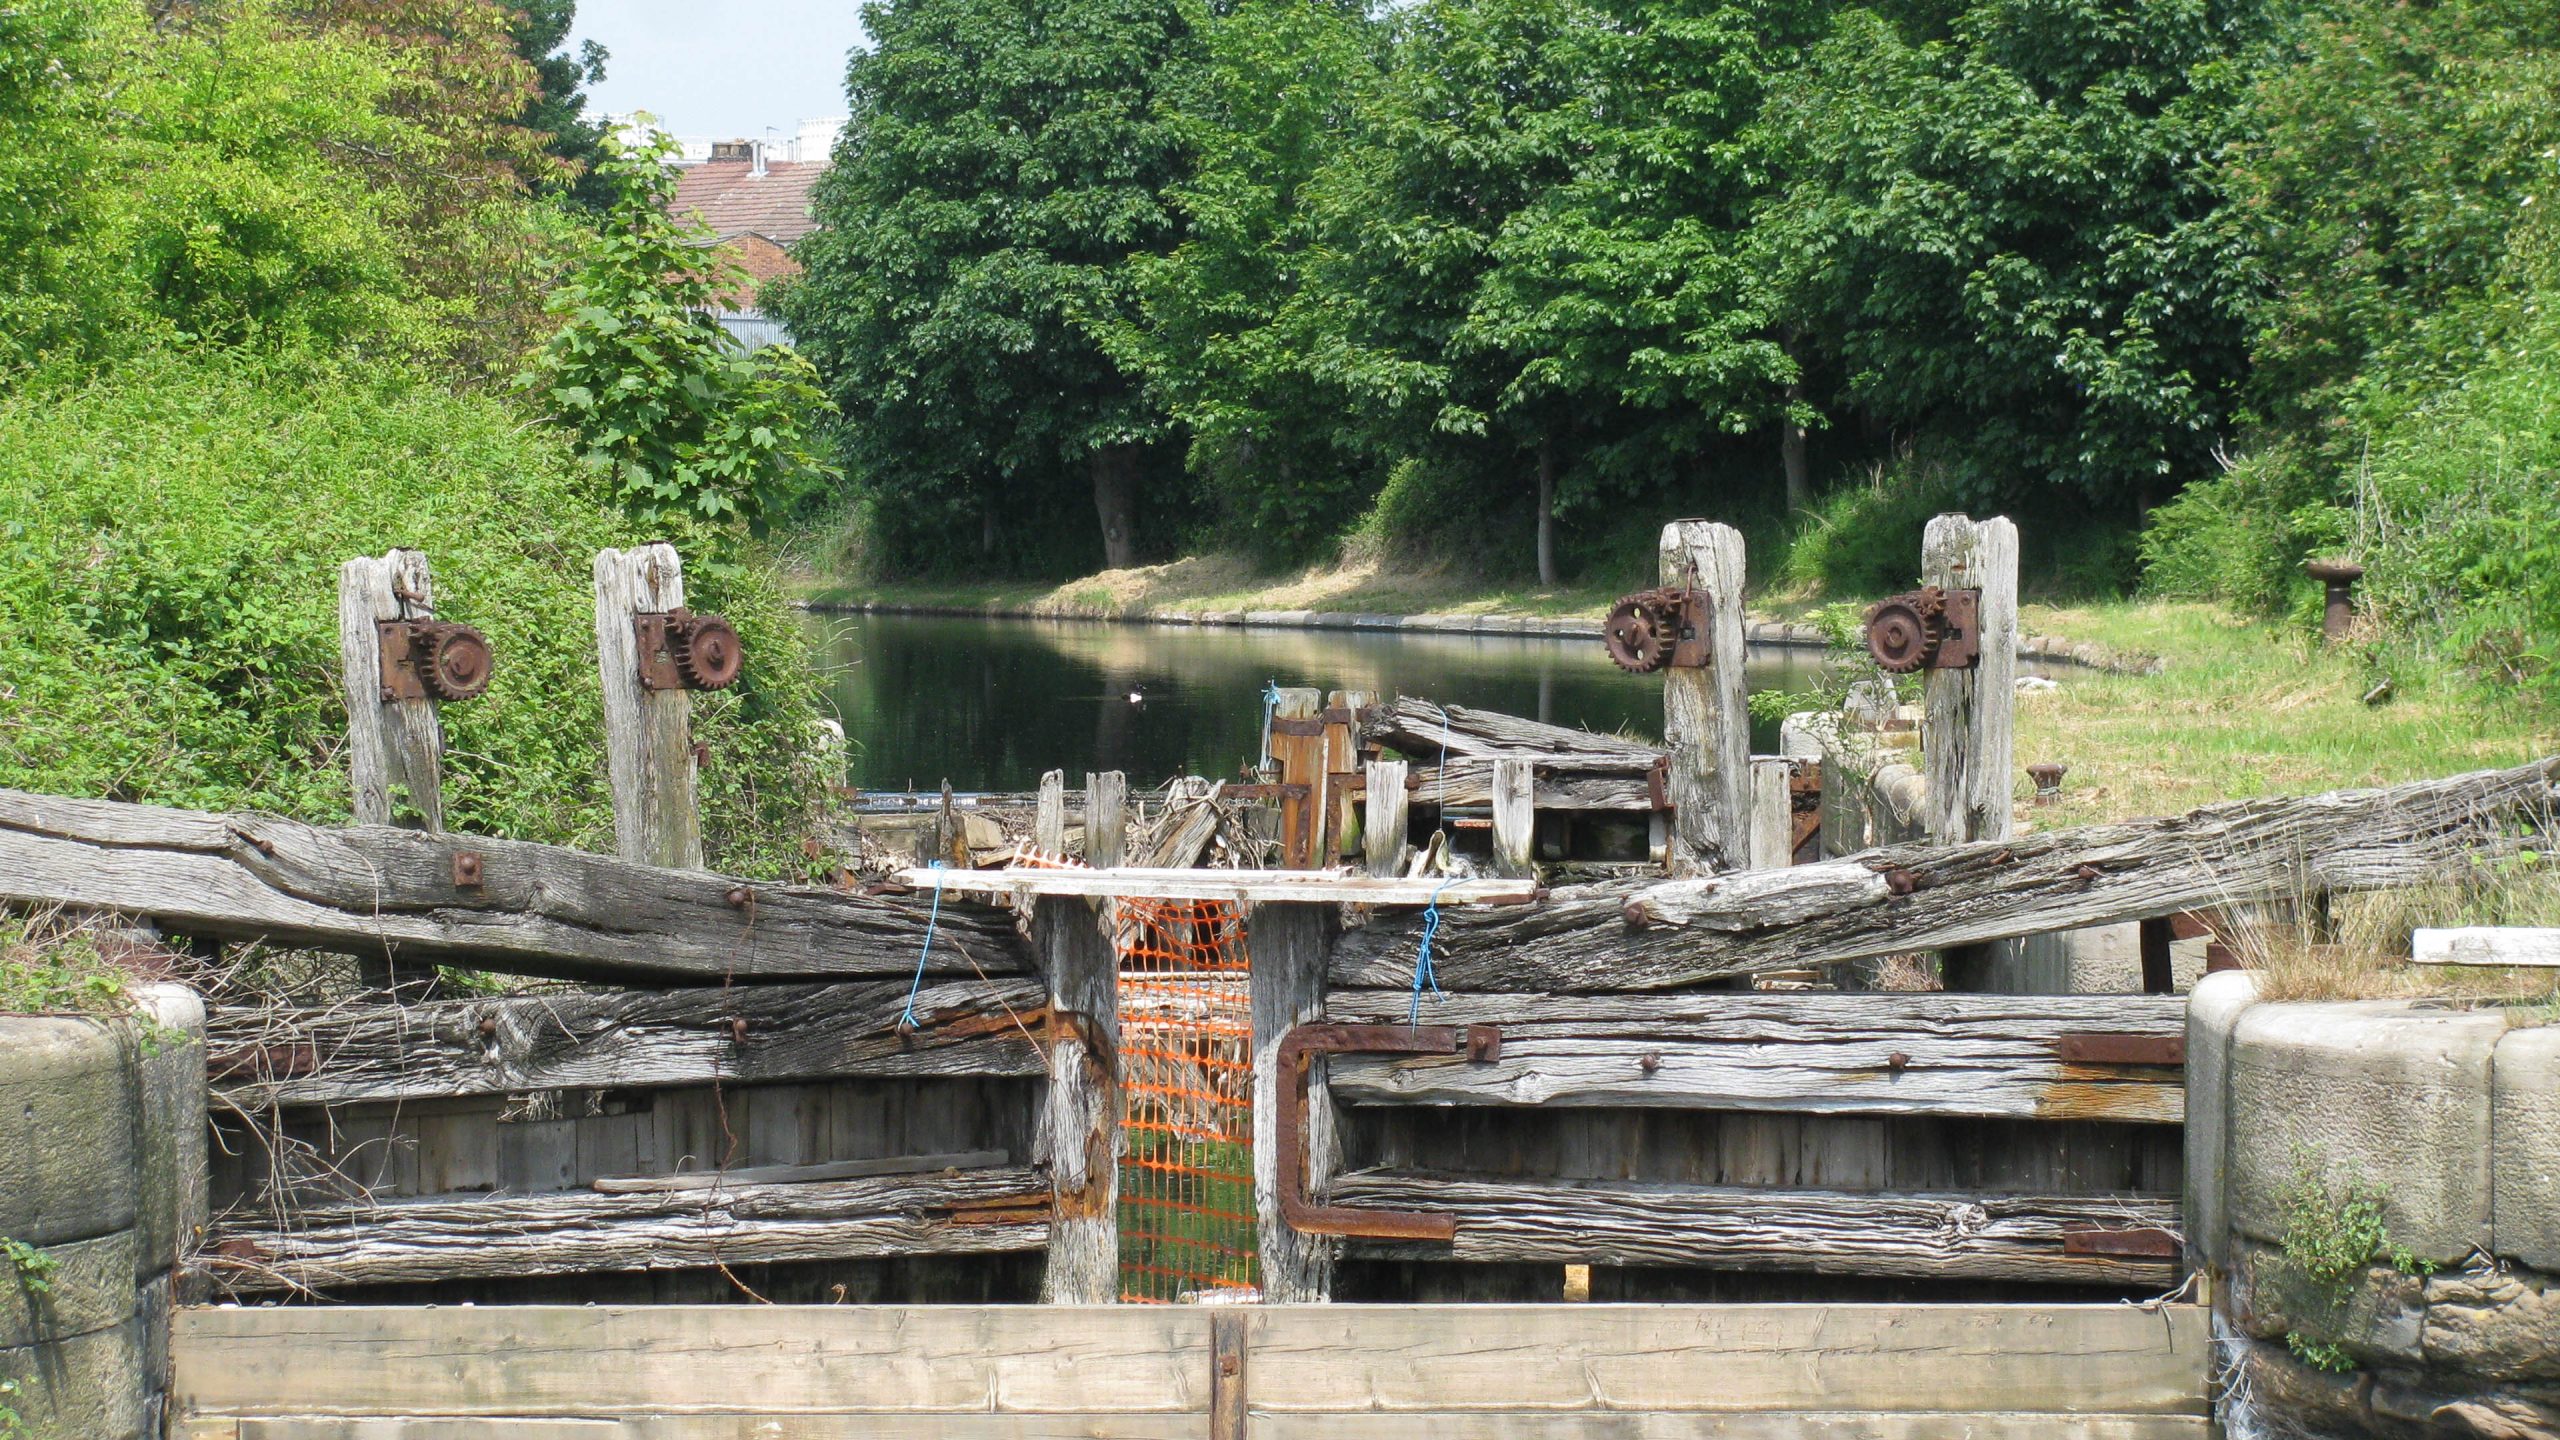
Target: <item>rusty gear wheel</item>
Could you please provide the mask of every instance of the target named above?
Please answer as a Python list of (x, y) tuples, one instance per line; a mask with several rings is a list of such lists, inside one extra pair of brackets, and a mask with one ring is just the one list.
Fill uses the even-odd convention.
[(1656, 590), (1623, 597), (1608, 614), (1603, 625), (1603, 644), (1612, 662), (1629, 673), (1650, 674), (1667, 666), (1677, 639), (1680, 610), (1675, 592)]
[(701, 690), (725, 689), (739, 678), (743, 663), (742, 645), (732, 625), (723, 617), (715, 614), (684, 615), (668, 627), (669, 655), (688, 687)]
[(436, 700), (450, 702), (474, 699), (487, 691), (493, 667), (493, 653), (486, 639), (473, 627), (455, 623), (429, 623), (418, 626), (412, 641), (412, 658), (420, 687)]
[(1931, 586), (1886, 599), (1869, 608), (1866, 618), (1866, 639), (1870, 654), (1879, 668), (1894, 674), (1912, 673), (1928, 665), (1946, 636), (1946, 599), (1942, 588)]

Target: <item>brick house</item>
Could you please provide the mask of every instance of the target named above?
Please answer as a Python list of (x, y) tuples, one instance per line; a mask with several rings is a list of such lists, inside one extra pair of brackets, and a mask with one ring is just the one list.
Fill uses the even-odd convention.
[(816, 228), (811, 209), (811, 190), (827, 167), (825, 160), (771, 160), (762, 141), (715, 141), (709, 159), (683, 169), (671, 209), (678, 217), (695, 217), (712, 228), (721, 247), (748, 272), (750, 282), (728, 297), (720, 322), (751, 347), (789, 339), (780, 323), (757, 309), (756, 292), (767, 280), (799, 274), (801, 267), (787, 253), (790, 246)]

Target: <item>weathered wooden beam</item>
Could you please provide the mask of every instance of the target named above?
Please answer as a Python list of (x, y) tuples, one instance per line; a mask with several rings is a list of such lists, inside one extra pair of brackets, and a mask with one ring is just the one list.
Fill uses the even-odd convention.
[(1410, 810), (1406, 781), (1408, 763), (1402, 760), (1375, 760), (1366, 765), (1365, 821), (1363, 834), (1366, 868), (1371, 877), (1394, 878), (1403, 874)]
[[(1220, 900), (1241, 904), (1286, 903), (1347, 903), (1391, 905), (1519, 905), (1535, 901), (1537, 886), (1528, 877), (1453, 881), (1428, 879), (1386, 879), (1334, 870), (1262, 870), (1123, 866), (1116, 868), (1014, 869), (941, 873), (946, 894), (978, 894), (1016, 897), (1055, 896)], [(922, 888), (934, 884), (933, 871), (911, 868), (899, 875), (903, 883)]]
[(1294, 798), (1285, 791), (1279, 805), (1281, 847), (1279, 864), (1286, 869), (1310, 869), (1319, 864), (1318, 841), (1327, 807), (1328, 773), (1325, 768), (1320, 692), (1308, 687), (1278, 688), (1271, 710), (1270, 754), (1283, 787), (1302, 787)]
[(2416, 928), (2412, 943), (2413, 963), (2487, 966), (2560, 967), (2560, 929), (2523, 927)]
[(1532, 792), (1531, 762), (1517, 757), (1502, 757), (1493, 761), (1493, 857), (1496, 874), (1506, 877), (1522, 878), (1535, 876), (1535, 815)]
[(381, 669), (380, 622), (431, 618), (433, 614), (432, 576), (424, 553), (396, 548), (383, 556), (350, 558), (340, 567), (339, 604), (342, 688), (347, 712), (352, 815), (361, 826), (407, 823), (430, 832), (443, 829), (440, 786), (443, 740), (437, 702), (429, 698), (395, 698), (386, 694)]
[(1640, 772), (1662, 753), (1661, 748), (1624, 737), (1542, 723), (1502, 713), (1462, 706), (1443, 707), (1423, 697), (1402, 697), (1377, 709), (1364, 731), (1365, 737), (1411, 756), (1441, 759), (1444, 755), (1488, 760), (1497, 756), (1576, 757), (1622, 763)]
[(303, 1207), (286, 1227), (264, 1214), (217, 1217), (203, 1261), (219, 1281), (243, 1292), (508, 1276), (675, 1269), (771, 1262), (1037, 1250), (1047, 1241), (1047, 1179), (1026, 1167), (617, 1196), (582, 1190), (515, 1196), (448, 1196)]
[[(1916, 1114), (2177, 1124), (2183, 1120), (2184, 1001), (2175, 997), (1801, 993), (1729, 993), (1607, 996), (1464, 992), (1424, 998), (1421, 1019), (1435, 1025), (1493, 1024), (1501, 1029), (1500, 1054), (1489, 1063), (1453, 1056), (1337, 1056), (1328, 1061), (1332, 1096), (1343, 1104), (1684, 1108), (1839, 1114)], [(1347, 1023), (1405, 1024), (1411, 1012), (1410, 990), (1334, 990), (1326, 1000), (1325, 1019)], [(2074, 1037), (2102, 1037), (2121, 1059), (2085, 1060)]]
[(1051, 858), (1064, 858), (1066, 848), (1066, 809), (1063, 771), (1054, 769), (1043, 773), (1037, 793), (1033, 837), (1034, 848)]
[(241, 1109), (390, 1101), (573, 1088), (657, 1087), (846, 1078), (969, 1076), (1045, 1077), (1046, 1063), (1033, 1039), (1047, 1024), (1045, 988), (1034, 978), (931, 980), (915, 995), (916, 1029), (901, 1029), (910, 986), (905, 980), (822, 985), (776, 985), (658, 991), (564, 992), (400, 1005), (356, 1005), (282, 1012), (216, 1006), (211, 1015), (206, 1064), (216, 1090)]
[(1667, 786), (1673, 806), (1671, 869), (1676, 876), (1749, 865), (1749, 718), (1746, 702), (1747, 645), (1743, 610), (1744, 542), (1737, 529), (1715, 522), (1682, 519), (1664, 526), (1659, 545), (1659, 584), (1704, 591), (1711, 607), (1708, 663), (1705, 667), (1664, 669), (1664, 743), (1669, 755)]
[[(1538, 757), (1524, 757), (1533, 767), (1532, 803), (1539, 810), (1596, 810), (1647, 812), (1654, 810), (1652, 783), (1646, 769), (1569, 757), (1556, 764)], [(1488, 806), (1493, 802), (1492, 778), (1497, 759), (1463, 758), (1444, 766), (1421, 766), (1412, 770), (1411, 799), (1437, 807)]]
[(748, 1185), (826, 1182), (872, 1177), (975, 1170), (1005, 1166), (1012, 1158), (1007, 1152), (996, 1150), (915, 1154), (855, 1160), (745, 1167), (726, 1172), (706, 1171), (599, 1177), (590, 1186), (596, 1193), (613, 1195), (733, 1189)]
[(1767, 870), (1787, 867), (1793, 863), (1794, 835), (1790, 763), (1784, 758), (1754, 756), (1750, 764), (1751, 790), (1747, 823), (1749, 868)]
[[(0, 790), (0, 900), (121, 913), (182, 933), (573, 979), (695, 982), (911, 976), (928, 919), (921, 898), (877, 898), (650, 867), (554, 846), (381, 827), (327, 829), (265, 816), (225, 815)], [(1022, 973), (1028, 960), (1007, 917), (980, 908), (945, 905), (926, 969), (934, 975)], [(465, 853), (479, 858), (466, 884), (455, 863)]]
[(2004, 517), (1975, 522), (1962, 515), (1940, 515), (1928, 523), (1923, 540), (1922, 582), (1926, 585), (1978, 589), (1979, 655), (1973, 667), (1927, 670), (1924, 681), (1923, 772), (1930, 777), (1924, 804), (1930, 838), (1945, 844), (2008, 838), (2014, 831), (2014, 727), (2019, 553), (2016, 527)]
[[(1433, 957), (1442, 985), (1456, 990), (1665, 990), (1730, 976), (1970, 944), (2304, 893), (2398, 888), (2453, 873), (2473, 858), (2514, 848), (2535, 835), (2548, 845), (2560, 758), (2392, 787), (2207, 806), (2182, 817), (2068, 829), (1950, 847), (1892, 847), (1825, 864), (1697, 879), (1563, 889), (1534, 909), (1444, 913)], [(1338, 986), (1409, 985), (1419, 920), (1394, 915), (1341, 937), (1330, 973)]]
[(1085, 858), (1090, 866), (1101, 869), (1120, 866), (1125, 859), (1127, 840), (1127, 790), (1125, 773), (1120, 771), (1088, 773), (1086, 777), (1086, 799)]
[[(1318, 1302), (1331, 1299), (1334, 1243), (1325, 1236), (1300, 1233), (1282, 1219), (1281, 1201), (1290, 1162), (1280, 1143), (1280, 1109), (1295, 1102), (1291, 1077), (1280, 1074), (1278, 1048), (1291, 1030), (1322, 1015), (1325, 1007), (1324, 974), (1328, 942), (1336, 926), (1334, 913), (1323, 907), (1292, 905), (1258, 908), (1250, 913), (1250, 1006), (1253, 1035), (1253, 1148), (1254, 1188), (1263, 1299), (1276, 1303)], [(1329, 1172), (1333, 1136), (1322, 1076), (1314, 1076), (1308, 1088), (1310, 1176), (1319, 1180)]]
[(1117, 1180), (1122, 1134), (1116, 952), (1110, 935), (1107, 908), (1074, 896), (1051, 896), (1037, 900), (1033, 913), (1034, 941), (1052, 999), (1053, 1022), (1047, 1056), (1049, 1081), (1036, 1124), (1034, 1161), (1044, 1168), (1054, 1206), (1041, 1299), (1050, 1304), (1107, 1304), (1118, 1298)]
[(596, 632), (605, 721), (605, 744), (614, 809), (617, 853), (629, 861), (681, 869), (702, 869), (704, 856), (696, 794), (696, 761), (690, 725), (692, 695), (685, 689), (651, 689), (641, 685), (634, 617), (680, 609), (686, 604), (681, 561), (673, 546), (657, 541), (627, 550), (601, 550), (593, 560)]
[(1451, 1243), (1350, 1240), (1349, 1253), (1386, 1258), (1672, 1266), (2169, 1288), (2178, 1280), (2176, 1255), (2066, 1254), (2065, 1235), (2078, 1230), (2178, 1230), (2180, 1210), (2176, 1197), (2148, 1195), (2048, 1196), (1993, 1193), (1846, 1192), (1608, 1181), (1527, 1182), (1420, 1170), (1365, 1170), (1338, 1175), (1327, 1190), (1331, 1203), (1454, 1215), (1458, 1229)]

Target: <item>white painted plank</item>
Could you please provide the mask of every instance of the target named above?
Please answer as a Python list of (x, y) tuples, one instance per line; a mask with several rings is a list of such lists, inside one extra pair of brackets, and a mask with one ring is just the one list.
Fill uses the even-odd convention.
[(1251, 1440), (2059, 1440), (2208, 1440), (2212, 1422), (2204, 1416), (2080, 1416), (2059, 1427), (2054, 1416), (1963, 1412), (1893, 1414), (1874, 1412), (1795, 1412), (1724, 1415), (1671, 1412), (1610, 1411), (1587, 1413), (1253, 1415)]
[(946, 892), (1011, 896), (1132, 896), (1187, 900), (1225, 900), (1240, 903), (1354, 903), (1376, 905), (1424, 905), (1435, 901), (1443, 906), (1532, 903), (1538, 886), (1529, 878), (1445, 881), (1434, 879), (1392, 879), (1358, 875), (1347, 871), (1221, 870), (1124, 866), (1104, 869), (960, 871), (911, 868), (901, 872), (902, 883), (928, 890), (938, 881)]
[(2415, 963), (2497, 966), (2560, 966), (2560, 928), (2496, 927), (2463, 927), (2455, 928), (2423, 928), (2413, 931), (2412, 958)]
[(1201, 1421), (1197, 1415), (868, 1415), (853, 1423), (842, 1413), (629, 1416), (604, 1420), (514, 1417), (496, 1418), (279, 1417), (197, 1422), (210, 1428), (188, 1434), (184, 1440), (845, 1440), (850, 1434), (864, 1440), (1199, 1440)]

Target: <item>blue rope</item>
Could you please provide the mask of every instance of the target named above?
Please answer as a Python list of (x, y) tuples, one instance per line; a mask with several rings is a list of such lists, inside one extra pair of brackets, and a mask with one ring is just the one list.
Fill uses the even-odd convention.
[(1265, 710), (1263, 718), (1262, 735), (1261, 766), (1267, 769), (1272, 763), (1270, 743), (1272, 722), (1276, 713), (1276, 707), (1281, 697), (1275, 678), (1266, 682), (1266, 689), (1263, 696)]
[(934, 875), (932, 902), (923, 944), (899, 1024), (901, 1030), (921, 1028), (921, 1021), (915, 1008), (938, 921), (939, 906), (942, 895), (944, 862), (936, 859), (931, 865)]
[(1419, 1006), (1424, 985), (1428, 984), (1435, 998), (1441, 998), (1444, 994), (1438, 984), (1432, 956), (1432, 946), (1440, 922), (1439, 897), (1453, 880), (1446, 879), (1434, 890), (1423, 915), (1423, 925), (1414, 973), (1408, 1027), (1418, 1026)]

